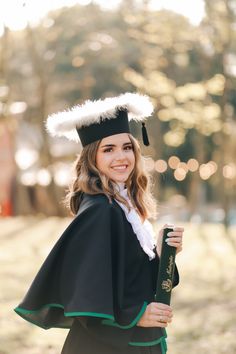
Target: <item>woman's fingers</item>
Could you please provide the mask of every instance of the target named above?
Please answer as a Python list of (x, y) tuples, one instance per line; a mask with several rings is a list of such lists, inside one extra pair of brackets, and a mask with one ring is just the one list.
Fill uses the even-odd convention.
[(183, 236), (184, 228), (182, 227), (174, 227), (172, 231), (167, 234), (168, 238), (166, 240), (167, 244), (173, 247), (177, 247), (176, 248), (177, 253), (181, 251), (182, 249), (183, 240)]
[(172, 310), (171, 307), (165, 304), (161, 303), (151, 303), (149, 314), (150, 316), (154, 316), (156, 319), (160, 319), (162, 322), (162, 318), (165, 318), (166, 321), (167, 318), (172, 318), (173, 316)]
[(174, 225), (170, 224), (164, 224), (160, 231), (159, 230), (159, 235), (157, 241), (156, 250), (160, 258), (161, 254), (162, 242), (164, 233), (164, 229), (168, 228), (173, 230), (172, 232), (168, 232), (168, 237), (167, 241), (168, 245), (175, 247), (176, 247), (176, 251), (177, 253), (181, 251), (182, 249), (182, 237), (184, 229), (183, 227), (175, 227)]
[(150, 314), (148, 319), (152, 321), (165, 322), (171, 322), (172, 320), (173, 315), (163, 314), (164, 315), (154, 314)]
[(172, 321), (173, 316), (171, 307), (165, 304), (161, 303), (151, 302), (147, 307), (145, 312), (141, 318), (137, 325), (143, 327), (167, 327), (168, 323)]
[(148, 307), (149, 305), (151, 309), (154, 308), (157, 310), (164, 310), (170, 312), (172, 312), (172, 308), (168, 305), (163, 303), (157, 302), (153, 302), (148, 305)]
[(173, 242), (178, 242), (176, 243), (182, 242), (182, 236), (179, 235), (171, 236), (168, 235), (168, 238), (166, 240)]
[(183, 235), (184, 229), (180, 230), (181, 229), (177, 230), (174, 229), (173, 231), (169, 232), (168, 232), (167, 236), (170, 237), (181, 237)]
[(175, 240), (169, 239), (166, 241), (168, 245), (176, 247), (182, 246), (182, 241)]
[[(168, 232), (166, 241), (167, 243), (171, 242), (178, 243), (178, 244), (183, 242), (182, 241), (184, 229), (183, 227), (173, 227), (172, 225), (173, 231)], [(161, 230), (161, 233), (163, 237), (163, 230), (167, 227), (166, 225), (168, 224), (165, 224)]]
[(156, 312), (151, 312), (149, 313), (149, 317), (152, 319), (156, 319), (162, 321), (164, 320), (162, 319), (165, 319), (164, 322), (168, 321), (167, 320), (167, 319), (171, 319), (173, 316), (173, 314), (169, 312), (163, 311), (158, 311)]

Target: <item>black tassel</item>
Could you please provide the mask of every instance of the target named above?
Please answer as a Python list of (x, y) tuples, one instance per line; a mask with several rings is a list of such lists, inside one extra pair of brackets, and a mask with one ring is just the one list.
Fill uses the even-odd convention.
[(142, 124), (142, 136), (143, 142), (145, 146), (149, 146), (150, 145), (149, 141), (146, 127), (144, 121)]

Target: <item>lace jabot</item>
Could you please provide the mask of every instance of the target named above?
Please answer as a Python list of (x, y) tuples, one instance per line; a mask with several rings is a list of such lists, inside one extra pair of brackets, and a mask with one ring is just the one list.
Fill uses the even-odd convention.
[(130, 208), (130, 212), (127, 207), (116, 199), (116, 201), (120, 206), (124, 212), (126, 216), (127, 220), (131, 225), (134, 232), (144, 252), (149, 256), (149, 260), (150, 260), (154, 259), (156, 255), (155, 254), (153, 250), (155, 246), (155, 240), (154, 242), (155, 234), (152, 225), (147, 219), (142, 223), (141, 219), (138, 213), (133, 206), (128, 196), (127, 190), (124, 185), (124, 184), (119, 183), (118, 186), (119, 190), (119, 194), (124, 198), (126, 199), (131, 209)]

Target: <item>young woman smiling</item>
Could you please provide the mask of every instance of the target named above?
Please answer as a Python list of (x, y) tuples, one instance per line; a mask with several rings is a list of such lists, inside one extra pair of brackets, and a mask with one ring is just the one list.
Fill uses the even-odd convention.
[[(75, 163), (75, 178), (70, 188), (66, 201), (75, 217), (51, 251), (34, 280), (24, 300), (15, 310), (20, 315), (27, 320), (43, 328), (62, 327), (70, 329), (61, 354), (97, 354), (166, 353), (166, 333), (165, 329), (172, 320), (172, 310), (170, 306), (155, 302), (156, 284), (163, 230), (168, 225), (164, 225), (155, 241), (154, 232), (148, 218), (156, 216), (156, 204), (151, 192), (150, 178), (143, 166), (143, 160), (138, 142), (130, 133), (128, 121), (132, 119), (141, 121), (152, 113), (152, 106), (149, 97), (128, 93), (117, 97), (93, 102), (89, 101), (68, 111), (56, 114), (48, 118), (47, 127), (52, 135), (65, 135), (81, 141), (83, 148), (80, 156)], [(183, 227), (175, 227), (173, 232), (169, 235), (169, 244), (177, 248), (177, 253), (182, 250)], [(179, 278), (176, 268), (174, 278), (174, 286), (178, 284)]]
[(111, 137), (107, 137), (103, 139), (99, 146), (96, 157), (96, 165), (99, 171), (109, 179), (116, 182), (126, 182), (134, 169), (135, 162), (135, 158), (133, 150), (133, 146), (131, 141), (127, 133), (118, 134)]

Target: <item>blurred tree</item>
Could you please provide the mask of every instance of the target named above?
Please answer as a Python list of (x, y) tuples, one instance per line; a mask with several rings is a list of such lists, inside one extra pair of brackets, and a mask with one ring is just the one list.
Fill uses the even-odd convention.
[[(136, 40), (142, 50), (138, 69), (127, 68), (124, 75), (126, 80), (130, 82), (137, 88), (151, 95), (156, 100), (157, 115), (159, 122), (153, 132), (155, 131), (156, 151), (166, 159), (171, 152), (186, 159), (193, 155), (202, 164), (208, 160), (215, 158), (216, 140), (211, 139), (217, 136), (221, 136), (220, 145), (227, 151), (228, 161), (232, 161), (234, 156), (226, 146), (225, 142), (226, 137), (224, 131), (225, 124), (223, 116), (229, 104), (229, 95), (226, 99), (227, 83), (227, 76), (223, 67), (219, 65), (222, 60), (216, 52), (209, 53), (209, 49), (215, 46), (214, 39), (207, 36), (206, 26), (202, 25), (197, 28), (190, 25), (186, 19), (169, 11), (151, 12), (147, 10), (147, 1), (145, 1), (141, 12), (136, 16), (126, 10), (126, 20), (133, 25), (128, 33), (130, 40)], [(191, 211), (200, 210), (202, 204), (201, 195), (201, 190), (206, 183), (206, 179), (195, 173), (190, 177), (188, 197)], [(222, 172), (224, 165), (227, 161), (221, 160), (216, 179), (220, 180), (219, 191), (225, 191), (224, 184), (229, 184)], [(232, 21), (228, 18), (222, 18), (222, 33), (232, 34)], [(229, 208), (225, 192), (221, 192), (224, 197), (223, 204), (226, 216)], [(217, 44), (226, 54), (226, 45), (223, 46), (220, 39), (223, 36), (218, 36)], [(217, 10), (217, 6), (209, 1), (214, 10), (208, 10), (212, 16)], [(208, 31), (212, 30), (211, 19), (207, 17)], [(232, 131), (228, 131), (228, 135), (232, 136)], [(228, 36), (224, 35), (224, 42)], [(232, 185), (230, 191), (232, 196)]]
[[(201, 172), (189, 172), (182, 183), (177, 183), (170, 169), (160, 176), (160, 187), (157, 193), (158, 199), (166, 199), (169, 188), (188, 197), (192, 214), (201, 209), (203, 189), (207, 192), (207, 200), (216, 202), (220, 199), (216, 191), (216, 184), (219, 191), (223, 191), (222, 184), (227, 182), (222, 176), (222, 168), (224, 164), (234, 160), (235, 149), (234, 128), (235, 121), (234, 114), (236, 103), (235, 93), (233, 87), (235, 78), (229, 71), (229, 62), (234, 60), (236, 49), (234, 19), (222, 16), (219, 3), (232, 7), (233, 2), (217, 1), (217, 6), (213, 7), (210, 0), (206, 19), (197, 27), (190, 24), (186, 18), (169, 11), (149, 11), (148, 1), (122, 1), (119, 10), (103, 11), (93, 3), (85, 6), (78, 5), (49, 13), (37, 27), (25, 29), (25, 32), (12, 34), (11, 55), (9, 62), (9, 80), (12, 98), (19, 101), (26, 101), (27, 109), (24, 113), (24, 121), (30, 126), (39, 128), (34, 140), (35, 148), (41, 151), (40, 166), (52, 168), (52, 164), (59, 159), (71, 160), (74, 149), (71, 154), (48, 156), (52, 151), (44, 131), (43, 122), (48, 114), (81, 102), (88, 98), (92, 99), (136, 89), (151, 96), (156, 109), (148, 128), (152, 146), (145, 148), (144, 153), (152, 156), (156, 159), (162, 158), (166, 160), (174, 154), (184, 161), (194, 157), (202, 164), (211, 159), (221, 161), (221, 167), (211, 178), (200, 176)], [(226, 183), (232, 196), (236, 196), (233, 187), (235, 179)], [(223, 161), (220, 151), (227, 140)], [(134, 129), (135, 135), (140, 136), (140, 128), (135, 125)], [(222, 24), (219, 30), (219, 20)], [(228, 32), (231, 38), (227, 39)]]
[[(27, 41), (29, 53), (29, 57), (31, 61), (35, 76), (38, 82), (38, 86), (35, 93), (38, 99), (37, 114), (37, 119), (38, 125), (42, 139), (42, 141), (39, 158), (40, 158), (39, 164), (41, 169), (45, 169), (52, 165), (53, 161), (50, 151), (49, 138), (45, 128), (44, 121), (47, 114), (47, 94), (48, 81), (47, 68), (44, 64), (44, 60), (39, 54), (37, 48), (37, 42), (33, 32), (29, 25), (27, 28)], [(59, 203), (57, 190), (53, 177), (50, 182), (44, 189), (44, 198), (43, 202), (44, 206), (50, 204), (51, 213), (61, 216), (63, 215), (62, 205)], [(41, 199), (37, 198), (37, 202)]]
[[(149, 94), (154, 100), (156, 106), (157, 118), (152, 128), (156, 154), (156, 158), (161, 157), (167, 159), (171, 154), (176, 154), (185, 159), (195, 156), (201, 164), (206, 158), (202, 131), (207, 124), (206, 120), (202, 118), (203, 104), (207, 94), (204, 82), (188, 83), (202, 78), (195, 58), (200, 55), (198, 45), (198, 36), (197, 29), (190, 25), (184, 17), (167, 11), (151, 12), (147, 10), (147, 1), (138, 16), (132, 15), (132, 11), (128, 12), (125, 17), (128, 23), (132, 23), (132, 28), (128, 31), (129, 39), (138, 42), (142, 52), (138, 59), (139, 65), (138, 69), (126, 68), (124, 75), (125, 79), (130, 82), (138, 89)], [(197, 188), (201, 181), (199, 175), (194, 174), (190, 181), (190, 202), (193, 211), (200, 202), (196, 203), (197, 196), (200, 195)], [(189, 135), (193, 136), (189, 145)], [(187, 193), (187, 188), (182, 192)], [(188, 134), (191, 129), (192, 133)]]
[[(222, 173), (226, 164), (235, 160), (236, 146), (236, 118), (235, 114), (236, 108), (236, 102), (231, 98), (235, 97), (236, 72), (232, 70), (236, 63), (236, 49), (235, 45), (236, 33), (235, 29), (236, 19), (236, 9), (235, 2), (231, 0), (218, 0), (213, 3), (209, 0), (205, 0), (205, 4), (207, 16), (202, 25), (203, 29), (208, 33), (208, 40), (210, 44), (211, 58), (213, 63), (212, 68), (222, 75), (222, 81), (224, 78), (224, 85), (223, 90), (217, 101), (220, 108), (220, 116), (221, 128), (215, 138), (217, 142), (214, 155), (219, 165), (220, 172), (218, 176), (217, 187), (221, 202), (225, 212), (224, 223), (226, 227), (229, 225), (229, 210), (233, 203), (232, 195), (233, 185), (231, 180), (227, 178)], [(232, 63), (232, 58), (234, 63)]]

